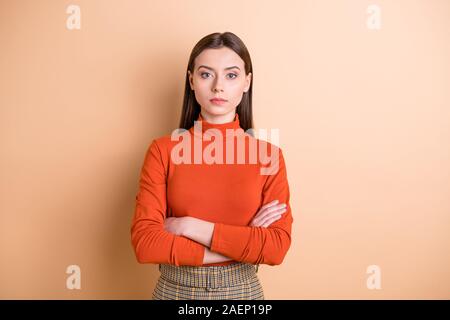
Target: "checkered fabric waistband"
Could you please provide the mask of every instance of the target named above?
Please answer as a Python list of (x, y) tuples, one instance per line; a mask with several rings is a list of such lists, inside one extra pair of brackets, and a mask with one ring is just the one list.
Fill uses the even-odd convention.
[(159, 269), (161, 273), (161, 277), (178, 284), (186, 286), (212, 288), (227, 287), (236, 285), (253, 277), (258, 270), (259, 265), (239, 262), (224, 266), (208, 266), (204, 267), (200, 266), (178, 266), (166, 264), (160, 264)]

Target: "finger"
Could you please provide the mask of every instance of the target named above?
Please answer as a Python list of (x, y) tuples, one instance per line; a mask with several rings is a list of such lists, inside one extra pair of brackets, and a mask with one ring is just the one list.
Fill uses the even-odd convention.
[(284, 204), (281, 204), (267, 208), (263, 211), (258, 213), (256, 217), (254, 218), (259, 219), (264, 219), (273, 213), (280, 210), (288, 208), (287, 207), (287, 205), (283, 203)]
[(273, 211), (268, 214), (264, 215), (265, 216), (257, 219), (255, 219), (257, 224), (261, 225), (263, 224), (270, 219), (271, 219), (277, 216), (281, 216), (283, 213), (287, 211), (287, 208), (280, 208), (280, 209)]
[(266, 221), (262, 226), (266, 228), (272, 224), (274, 222), (280, 219), (281, 218), (281, 214), (279, 215), (278, 215)]
[(264, 210), (264, 209), (277, 204), (280, 201), (277, 199), (275, 200), (274, 200), (264, 205), (260, 208), (260, 210)]
[(274, 221), (280, 219), (281, 219), (281, 218), (283, 214), (284, 213), (279, 213), (279, 214), (272, 216), (264, 220), (261, 224), (262, 225), (267, 225), (267, 223), (270, 224)]
[(268, 209), (257, 216), (252, 220), (257, 224), (261, 224), (266, 220), (271, 218), (272, 217), (285, 212), (288, 209), (285, 207), (279, 206), (281, 207), (279, 207), (272, 209)]

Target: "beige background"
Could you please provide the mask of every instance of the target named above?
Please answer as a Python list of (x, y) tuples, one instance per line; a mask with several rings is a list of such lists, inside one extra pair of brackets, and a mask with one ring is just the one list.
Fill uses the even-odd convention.
[[(261, 265), (259, 274), (267, 299), (409, 299), (450, 298), (450, 92), (450, 1), (440, 0), (366, 1), (362, 0), (318, 1), (162, 1), (25, 1), (1, 0), (0, 7), (0, 298), (49, 299), (149, 299), (159, 274), (157, 266), (138, 264), (130, 243), (130, 226), (138, 184), (139, 172), (150, 141), (178, 127), (186, 66), (191, 49), (200, 38), (213, 32), (233, 31), (246, 43), (254, 64), (254, 113), (256, 128), (280, 128), (280, 143), (286, 159), (294, 219), (292, 246), (282, 266)], [(73, 263), (81, 267), (81, 290), (66, 289), (66, 268)], [(81, 7), (81, 30), (66, 29), (67, 6), (74, 3)], [(375, 4), (381, 8), (381, 30), (371, 30), (366, 26), (368, 5)], [(368, 290), (366, 269), (373, 264), (381, 268), (381, 290)]]

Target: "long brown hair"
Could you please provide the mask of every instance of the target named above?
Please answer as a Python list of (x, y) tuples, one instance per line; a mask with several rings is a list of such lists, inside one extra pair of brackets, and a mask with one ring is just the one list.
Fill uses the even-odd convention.
[[(220, 33), (216, 32), (208, 35), (199, 40), (192, 50), (189, 60), (187, 68), (193, 75), (194, 71), (194, 60), (203, 50), (211, 48), (213, 49), (227, 47), (231, 49), (239, 55), (245, 63), (245, 74), (252, 73), (252, 77), (249, 90), (243, 93), (242, 100), (235, 110), (239, 117), (240, 127), (245, 131), (249, 129), (253, 129), (252, 100), (253, 74), (252, 64), (249, 52), (241, 39), (233, 33), (229, 32)], [(179, 128), (189, 129), (194, 125), (194, 121), (198, 118), (201, 108), (195, 98), (194, 92), (190, 87), (188, 71), (186, 73), (185, 90)], [(247, 133), (253, 134), (251, 130)]]

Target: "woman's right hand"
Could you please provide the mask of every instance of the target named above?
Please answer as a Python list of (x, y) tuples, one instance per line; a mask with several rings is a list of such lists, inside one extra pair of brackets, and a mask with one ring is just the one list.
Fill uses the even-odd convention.
[(266, 228), (275, 221), (281, 218), (281, 216), (287, 209), (286, 204), (282, 203), (283, 204), (278, 204), (278, 199), (271, 202), (262, 206), (249, 225), (249, 226), (262, 227)]

